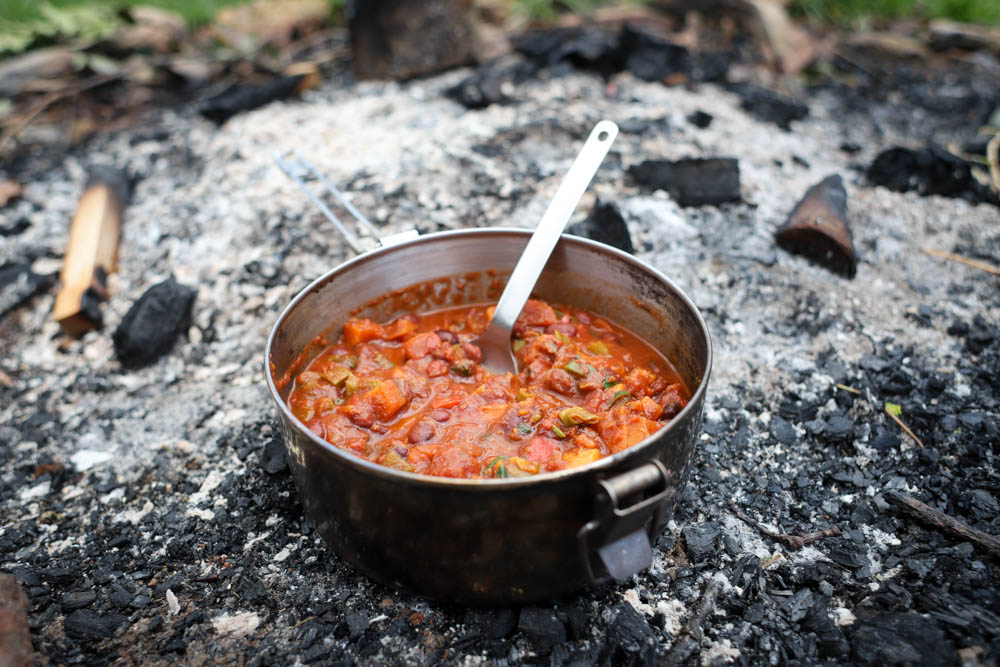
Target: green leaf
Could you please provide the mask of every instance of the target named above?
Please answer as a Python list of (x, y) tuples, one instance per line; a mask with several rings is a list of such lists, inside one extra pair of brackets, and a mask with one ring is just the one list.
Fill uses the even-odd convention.
[(606, 377), (603, 383), (603, 388), (607, 389), (617, 384), (618, 384), (618, 379), (611, 377)]
[(885, 408), (886, 412), (895, 417), (900, 417), (902, 413), (901, 405), (889, 402), (885, 402)]

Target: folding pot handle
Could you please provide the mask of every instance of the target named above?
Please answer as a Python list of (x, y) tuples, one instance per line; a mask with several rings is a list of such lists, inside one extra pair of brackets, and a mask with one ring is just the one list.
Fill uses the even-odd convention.
[(650, 566), (652, 562), (652, 545), (661, 521), (664, 504), (669, 492), (669, 476), (663, 464), (656, 458), (643, 465), (606, 480), (600, 480), (595, 506), (595, 518), (583, 526), (578, 533), (583, 560), (590, 583), (599, 584), (613, 579), (620, 581)]

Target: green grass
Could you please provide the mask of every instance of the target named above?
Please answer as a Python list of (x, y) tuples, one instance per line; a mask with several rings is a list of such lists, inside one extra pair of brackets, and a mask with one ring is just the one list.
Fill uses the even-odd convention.
[(934, 18), (946, 18), (964, 22), (1000, 25), (1000, 0), (792, 0), (791, 9), (794, 13), (825, 23), (830, 23), (847, 28), (868, 28), (896, 20), (907, 19), (923, 20)]

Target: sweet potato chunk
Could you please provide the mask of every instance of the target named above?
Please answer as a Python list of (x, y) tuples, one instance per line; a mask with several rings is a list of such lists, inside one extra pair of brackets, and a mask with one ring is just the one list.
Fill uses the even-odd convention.
[(358, 398), (358, 403), (367, 402), (371, 407), (373, 412), (378, 419), (383, 422), (391, 420), (408, 401), (408, 397), (400, 388), (400, 383), (390, 381), (381, 381), (370, 391)]
[(345, 324), (342, 337), (343, 343), (349, 346), (354, 346), (361, 343), (383, 337), (384, 329), (381, 325), (371, 320), (363, 318), (352, 318)]

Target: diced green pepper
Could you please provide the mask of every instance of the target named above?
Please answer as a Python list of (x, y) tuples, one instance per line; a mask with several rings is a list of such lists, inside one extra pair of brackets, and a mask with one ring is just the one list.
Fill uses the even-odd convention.
[(552, 430), (553, 434), (557, 437), (561, 439), (567, 437), (565, 432), (556, 425), (552, 425)]
[(575, 359), (565, 365), (563, 368), (567, 371), (579, 377), (586, 377), (589, 371)]
[(609, 351), (607, 345), (602, 341), (598, 340), (590, 342), (586, 345), (586, 349), (593, 354), (598, 355), (608, 355)]
[(526, 341), (523, 339), (514, 339), (512, 345), (513, 352), (516, 353), (520, 352), (526, 345)]

